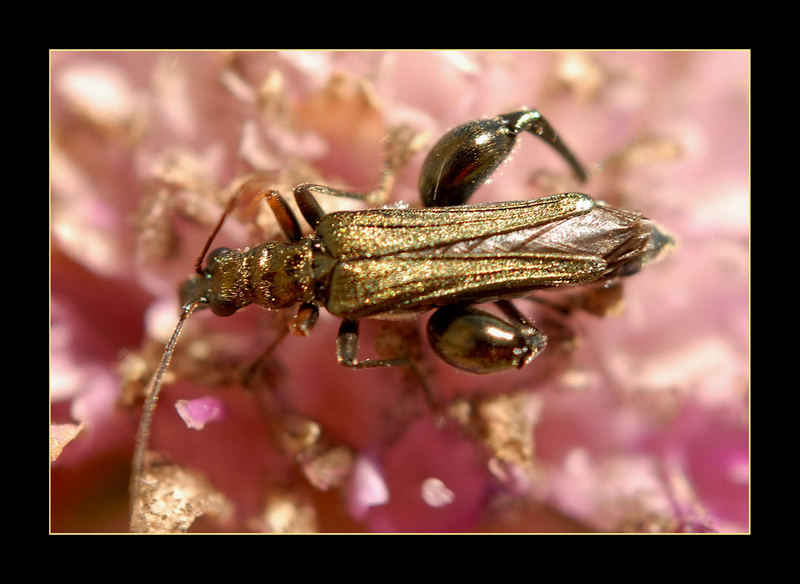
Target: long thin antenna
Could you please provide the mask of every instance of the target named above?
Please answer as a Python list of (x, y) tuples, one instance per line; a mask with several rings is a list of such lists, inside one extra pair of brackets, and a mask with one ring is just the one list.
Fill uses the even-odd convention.
[(230, 214), (239, 198), (240, 190), (234, 196), (230, 198), (217, 224), (207, 239), (201, 252), (195, 262), (195, 272), (201, 275), (203, 274), (202, 263), (213, 241), (220, 230), (227, 216)]
[[(255, 192), (255, 196), (260, 197), (269, 197), (270, 194), (275, 192), (268, 188), (269, 183), (266, 178), (256, 175), (240, 185), (228, 201), (225, 208), (216, 225), (208, 237), (200, 254), (196, 260), (195, 265), (195, 271), (199, 274), (203, 275), (202, 264), (204, 259), (228, 215), (231, 213), (238, 202), (243, 196), (249, 192)], [(279, 211), (272, 200), (268, 200), (270, 205), (280, 220), (281, 214), (286, 215), (287, 209), (284, 203)], [(291, 241), (299, 240), (299, 229), (293, 216), (288, 210), (289, 220), (295, 221), (296, 238)]]
[(132, 531), (136, 523), (135, 513), (140, 502), (141, 486), (144, 475), (153, 414), (158, 400), (162, 378), (170, 363), (174, 349), (180, 336), (184, 322), (198, 306), (203, 303), (206, 299), (197, 299), (185, 305), (170, 339), (165, 348), (159, 368), (153, 378), (150, 391), (144, 404), (138, 427), (129, 488), (130, 498), (130, 523)]

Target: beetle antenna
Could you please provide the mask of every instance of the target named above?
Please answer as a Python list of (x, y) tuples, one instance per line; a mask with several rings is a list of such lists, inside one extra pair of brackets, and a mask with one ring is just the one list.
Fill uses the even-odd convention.
[(270, 192), (268, 188), (268, 182), (263, 176), (255, 175), (241, 185), (228, 201), (225, 208), (216, 225), (207, 239), (202, 250), (195, 263), (195, 270), (197, 274), (203, 275), (202, 264), (204, 259), (228, 215), (230, 214), (240, 199), (247, 194), (264, 197)]
[(213, 241), (220, 230), (226, 218), (233, 209), (239, 197), (239, 192), (230, 198), (222, 214), (219, 219), (217, 224), (208, 237), (200, 254), (196, 260), (195, 265), (195, 269), (196, 273), (201, 275), (203, 274), (202, 265), (204, 259)]
[(152, 379), (150, 391), (146, 398), (138, 426), (129, 488), (130, 496), (130, 520), (132, 531), (137, 522), (136, 517), (137, 509), (141, 504), (141, 484), (144, 479), (146, 460), (153, 414), (158, 400), (162, 378), (169, 365), (184, 323), (198, 305), (204, 303), (205, 299), (201, 298), (188, 303), (184, 307), (170, 339), (165, 348), (159, 368)]

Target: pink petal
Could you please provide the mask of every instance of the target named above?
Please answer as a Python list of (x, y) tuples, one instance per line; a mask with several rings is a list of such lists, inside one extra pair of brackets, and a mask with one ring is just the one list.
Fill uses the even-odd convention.
[(206, 423), (219, 420), (225, 417), (225, 409), (223, 403), (220, 399), (209, 396), (191, 400), (177, 400), (175, 404), (175, 408), (188, 427), (197, 430), (203, 429)]

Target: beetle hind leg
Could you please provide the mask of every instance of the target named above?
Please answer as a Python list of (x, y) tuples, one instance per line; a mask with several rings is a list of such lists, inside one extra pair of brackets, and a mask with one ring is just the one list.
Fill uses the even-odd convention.
[(530, 323), (510, 302), (502, 300), (495, 302), (508, 318), (507, 320), (465, 304), (446, 306), (437, 310), (430, 318), (427, 327), (428, 338), (432, 347), (442, 360), (459, 369), (473, 373), (484, 374), (525, 366), (546, 347), (547, 337)]
[(520, 133), (528, 132), (541, 138), (559, 153), (570, 166), (577, 179), (582, 182), (586, 180), (587, 173), (572, 152), (558, 135), (550, 123), (536, 110), (525, 109), (514, 112), (472, 121), (454, 128), (447, 132), (431, 149), (423, 164), (420, 174), (419, 189), (423, 204), (428, 207), (461, 205), (465, 203), (511, 153)]

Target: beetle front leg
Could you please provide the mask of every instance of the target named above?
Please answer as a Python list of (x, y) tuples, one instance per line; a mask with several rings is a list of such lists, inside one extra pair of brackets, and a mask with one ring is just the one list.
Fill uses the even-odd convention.
[(317, 322), (319, 315), (319, 309), (316, 305), (305, 302), (300, 305), (296, 314), (288, 321), (287, 326), (278, 328), (279, 332), (273, 340), (259, 355), (250, 365), (245, 368), (242, 378), (243, 382), (246, 387), (252, 386), (252, 382), (258, 372), (265, 368), (275, 348), (282, 342), (286, 335), (290, 333), (301, 336), (308, 336), (311, 330)]
[(258, 200), (262, 199), (268, 204), (280, 227), (290, 242), (299, 241), (302, 237), (302, 233), (296, 217), (280, 193), (272, 187), (273, 182), (267, 177), (256, 175), (241, 185), (229, 204), (235, 204), (236, 199), (249, 197)]
[(567, 161), (576, 177), (583, 183), (588, 175), (575, 156), (551, 125), (537, 110), (525, 110), (472, 121), (450, 130), (435, 144), (424, 161), (420, 174), (419, 189), (424, 206), (453, 206), (465, 203), (479, 186), (485, 182), (511, 152), (521, 132), (529, 132), (543, 139)]
[(465, 304), (453, 305), (440, 308), (429, 319), (427, 329), (429, 342), (436, 353), (447, 363), (457, 368), (474, 373), (484, 374), (525, 366), (546, 347), (547, 337), (530, 324), (509, 301), (497, 301), (498, 305), (512, 322), (508, 322), (494, 315)]
[(410, 127), (402, 125), (391, 130), (385, 141), (383, 167), (379, 186), (375, 189), (365, 193), (348, 191), (318, 184), (304, 183), (294, 188), (294, 196), (304, 218), (314, 228), (325, 213), (317, 202), (312, 193), (316, 193), (331, 196), (360, 200), (371, 206), (379, 206), (387, 203), (398, 172), (404, 167), (411, 155), (415, 153), (420, 147), (419, 136), (414, 133)]
[(294, 334), (302, 336), (308, 336), (311, 330), (316, 323), (319, 317), (319, 308), (315, 304), (304, 302), (299, 308), (295, 316), (289, 321), (289, 328)]

